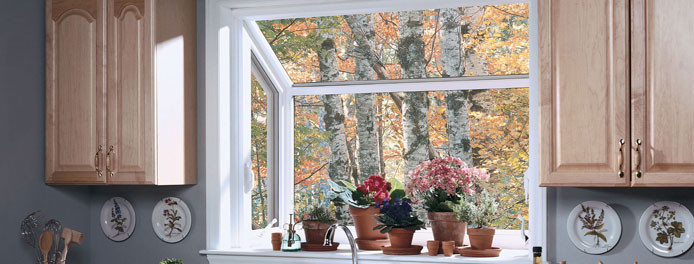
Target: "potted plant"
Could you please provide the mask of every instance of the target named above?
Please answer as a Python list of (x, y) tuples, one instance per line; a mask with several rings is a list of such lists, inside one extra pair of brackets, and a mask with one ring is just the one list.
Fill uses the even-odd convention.
[(409, 181), (406, 186), (407, 195), (414, 198), (415, 202), (421, 204), (427, 212), (427, 217), (432, 228), (433, 236), (436, 241), (455, 241), (455, 246), (459, 247), (463, 245), (467, 225), (466, 221), (459, 221), (452, 207), (458, 204), (468, 195), (474, 192), (473, 182), (477, 180), (488, 180), (488, 174), (484, 171), (468, 167), (461, 159), (449, 156), (426, 161), (418, 165), (409, 175)]
[(387, 181), (382, 177), (378, 175), (372, 175), (360, 185), (356, 186), (347, 181), (343, 181), (339, 184), (330, 180), (331, 190), (327, 195), (327, 198), (338, 204), (345, 204), (349, 205), (349, 211), (354, 221), (354, 224), (357, 235), (357, 242), (359, 249), (366, 250), (379, 250), (384, 243), (374, 241), (384, 240), (387, 244), (387, 235), (374, 230), (374, 227), (378, 225), (374, 217), (379, 214), (379, 209), (373, 206), (392, 197), (402, 198), (405, 194), (403, 185), (393, 177)]
[(470, 240), (471, 248), (478, 250), (490, 249), (492, 245), (495, 233), (495, 229), (490, 226), (493, 221), (498, 217), (498, 203), (494, 196), (489, 193), (486, 189), (478, 188), (483, 190), (476, 192), (459, 204), (453, 206), (459, 220), (468, 222), (468, 227), (467, 231)]
[(184, 263), (180, 260), (173, 258), (166, 258), (159, 263), (162, 264), (182, 264)]
[(380, 233), (387, 234), (392, 248), (411, 248), (413, 236), (415, 231), (424, 228), (424, 223), (417, 218), (413, 213), (410, 199), (406, 198), (401, 199), (397, 198), (386, 199), (376, 205), (378, 207), (381, 214), (375, 217), (378, 223), (374, 230), (380, 230)]
[(332, 224), (336, 223), (336, 220), (330, 211), (326, 208), (322, 206), (317, 205), (313, 205), (304, 213), (302, 218), (303, 228), (305, 232), (306, 242), (312, 244), (323, 244), (327, 230)]

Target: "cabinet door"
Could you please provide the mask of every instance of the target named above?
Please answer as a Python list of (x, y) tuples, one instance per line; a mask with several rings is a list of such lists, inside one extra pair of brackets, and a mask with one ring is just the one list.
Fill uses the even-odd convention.
[(103, 93), (104, 84), (102, 64), (103, 38), (101, 6), (97, 1), (84, 0), (79, 1), (46, 0), (46, 7), (46, 182), (50, 184), (97, 184), (105, 182), (105, 175), (97, 171), (103, 171), (103, 150), (99, 152), (105, 143), (104, 128)]
[(106, 152), (107, 171), (109, 184), (154, 184), (153, 161), (153, 110), (151, 75), (151, 16), (147, 12), (149, 6), (145, 6), (145, 0), (109, 0), (107, 14), (108, 36), (108, 68), (109, 78), (107, 99), (108, 103), (108, 148)]
[[(633, 57), (632, 97), (633, 125), (632, 131), (634, 140), (631, 144), (636, 154), (636, 140), (640, 139), (639, 155), (634, 155), (633, 176), (635, 186), (694, 186), (694, 102), (694, 50), (692, 46), (694, 42), (694, 16), (690, 13), (694, 8), (694, 1), (688, 0), (655, 1), (649, 0), (638, 0), (633, 3), (632, 43)], [(640, 170), (641, 178), (636, 175)]]
[[(628, 127), (628, 48), (627, 44), (628, 6), (626, 0), (540, 0), (538, 4), (539, 16), (540, 87), (541, 153), (540, 182), (542, 186), (629, 186), (629, 156), (628, 143), (620, 153), (620, 141), (629, 142)], [(620, 175), (620, 166), (624, 173)]]

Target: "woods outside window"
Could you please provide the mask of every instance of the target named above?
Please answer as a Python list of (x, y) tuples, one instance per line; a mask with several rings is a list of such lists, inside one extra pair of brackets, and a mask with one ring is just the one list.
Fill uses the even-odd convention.
[[(440, 156), (456, 156), (471, 166), (489, 171), (493, 189), (499, 196), (502, 214), (492, 225), (500, 229), (520, 229), (519, 215), (529, 220), (524, 177), (529, 165), (529, 93), (527, 77), (529, 70), (529, 12), (527, 3), (510, 4), (319, 17), (295, 18), (255, 21), (251, 28), (269, 49), (254, 48), (259, 55), (279, 63), (293, 85), (277, 90), (260, 63), (254, 58), (250, 90), (250, 142), (253, 177), (249, 216), (253, 230), (264, 226), (274, 217), (284, 218), (281, 212), (299, 211), (311, 204), (320, 204), (336, 211), (338, 219), (350, 221), (342, 208), (335, 208), (323, 196), (328, 189), (327, 180), (347, 180), (357, 184), (375, 173), (407, 182), (407, 172), (423, 161)], [(279, 143), (290, 150), (282, 152)], [(290, 165), (280, 168), (280, 161)]]

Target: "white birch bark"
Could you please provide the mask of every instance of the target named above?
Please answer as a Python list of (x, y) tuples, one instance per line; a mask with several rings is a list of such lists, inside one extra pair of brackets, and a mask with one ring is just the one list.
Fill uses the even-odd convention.
[[(328, 170), (328, 176), (334, 181), (349, 180), (349, 157), (346, 138), (344, 121), (345, 119), (343, 103), (340, 95), (324, 95), (323, 100), (325, 111), (324, 119), (326, 130), (332, 135), (329, 140), (330, 152), (330, 158)], [(335, 81), (338, 77), (337, 57), (336, 53), (334, 40), (329, 36), (324, 36), (318, 55), (322, 81)], [(338, 220), (349, 219), (348, 210), (346, 206), (336, 207), (336, 216)]]
[[(405, 94), (402, 107), (403, 113), (403, 123), (405, 143), (405, 171), (407, 174), (419, 164), (429, 159), (429, 137), (427, 117), (427, 113), (429, 105), (427, 92), (411, 92)], [(423, 32), (423, 11), (407, 11), (405, 12), (399, 12), (399, 33), (400, 37), (397, 54), (401, 65), (403, 78), (424, 78), (426, 77)]]
[[(485, 11), (485, 7), (478, 6), (474, 7), (467, 7), (462, 10), (463, 18), (463, 26), (467, 31), (468, 38), (462, 38), (463, 43), (469, 44), (472, 43), (472, 39), (477, 38), (486, 31), (486, 27), (481, 20)], [(464, 50), (463, 57), (466, 75), (479, 76), (488, 75), (489, 73), (487, 61), (483, 57), (476, 53), (474, 47)], [(473, 90), (468, 92), (468, 108), (474, 111), (485, 111), (490, 105), (484, 100), (480, 99), (481, 95), (487, 91), (484, 90)], [(472, 27), (473, 23), (476, 27)]]
[[(381, 175), (379, 160), (379, 140), (378, 136), (379, 128), (376, 122), (376, 95), (372, 93), (367, 94), (355, 94), (356, 103), (357, 133), (358, 156), (359, 170), (359, 181), (365, 180), (371, 175), (376, 174)], [(374, 42), (375, 36), (374, 19), (372, 15), (352, 15), (349, 20), (353, 21), (350, 25), (353, 32), (359, 32), (365, 36), (368, 42), (358, 42), (353, 52), (353, 57), (355, 61), (355, 80), (372, 80), (376, 79), (376, 73), (368, 59), (373, 47), (377, 46)]]
[[(469, 166), (473, 166), (470, 129), (468, 113), (468, 91), (458, 91), (446, 91), (447, 125), (447, 131), (449, 148), (448, 151), (449, 156), (458, 157)], [(464, 75), (465, 69), (463, 57), (465, 52), (462, 48), (461, 13), (459, 9), (455, 8), (441, 9), (440, 14), (442, 26), (440, 32), (441, 57), (440, 57), (443, 67), (443, 77), (459, 77)]]

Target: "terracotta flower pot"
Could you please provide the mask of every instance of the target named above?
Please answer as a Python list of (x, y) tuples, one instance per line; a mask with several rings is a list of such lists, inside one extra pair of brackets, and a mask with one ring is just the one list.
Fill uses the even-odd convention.
[(441, 247), (443, 251), (444, 256), (448, 257), (452, 256), (455, 250), (455, 241), (442, 241), (441, 243)]
[[(455, 212), (427, 212), (427, 216), (430, 222), (432, 229), (434, 240), (439, 241), (455, 241), (455, 247), (462, 247), (467, 227), (467, 223), (458, 221)], [(439, 253), (443, 253), (443, 249), (439, 248)]]
[(382, 233), (378, 230), (373, 230), (378, 224), (374, 218), (379, 214), (379, 209), (372, 206), (368, 208), (358, 208), (350, 206), (349, 211), (354, 221), (355, 228), (357, 235), (357, 239), (364, 240), (375, 240), (386, 239), (387, 235)]
[(310, 244), (323, 244), (327, 230), (334, 222), (329, 223), (325, 223), (318, 221), (309, 220), (307, 221), (303, 221), (303, 228), (305, 232), (306, 242)]
[(429, 240), (428, 242), (427, 240), (427, 245), (428, 255), (431, 256), (436, 256), (438, 253), (440, 246), (440, 241), (433, 240)]
[(468, 228), (467, 230), (470, 240), (471, 248), (478, 250), (490, 249), (492, 245), (495, 232), (495, 229), (491, 228)]
[(389, 238), (391, 247), (394, 248), (408, 248), (412, 246), (413, 235), (415, 231), (403, 228), (394, 228), (387, 233)]

